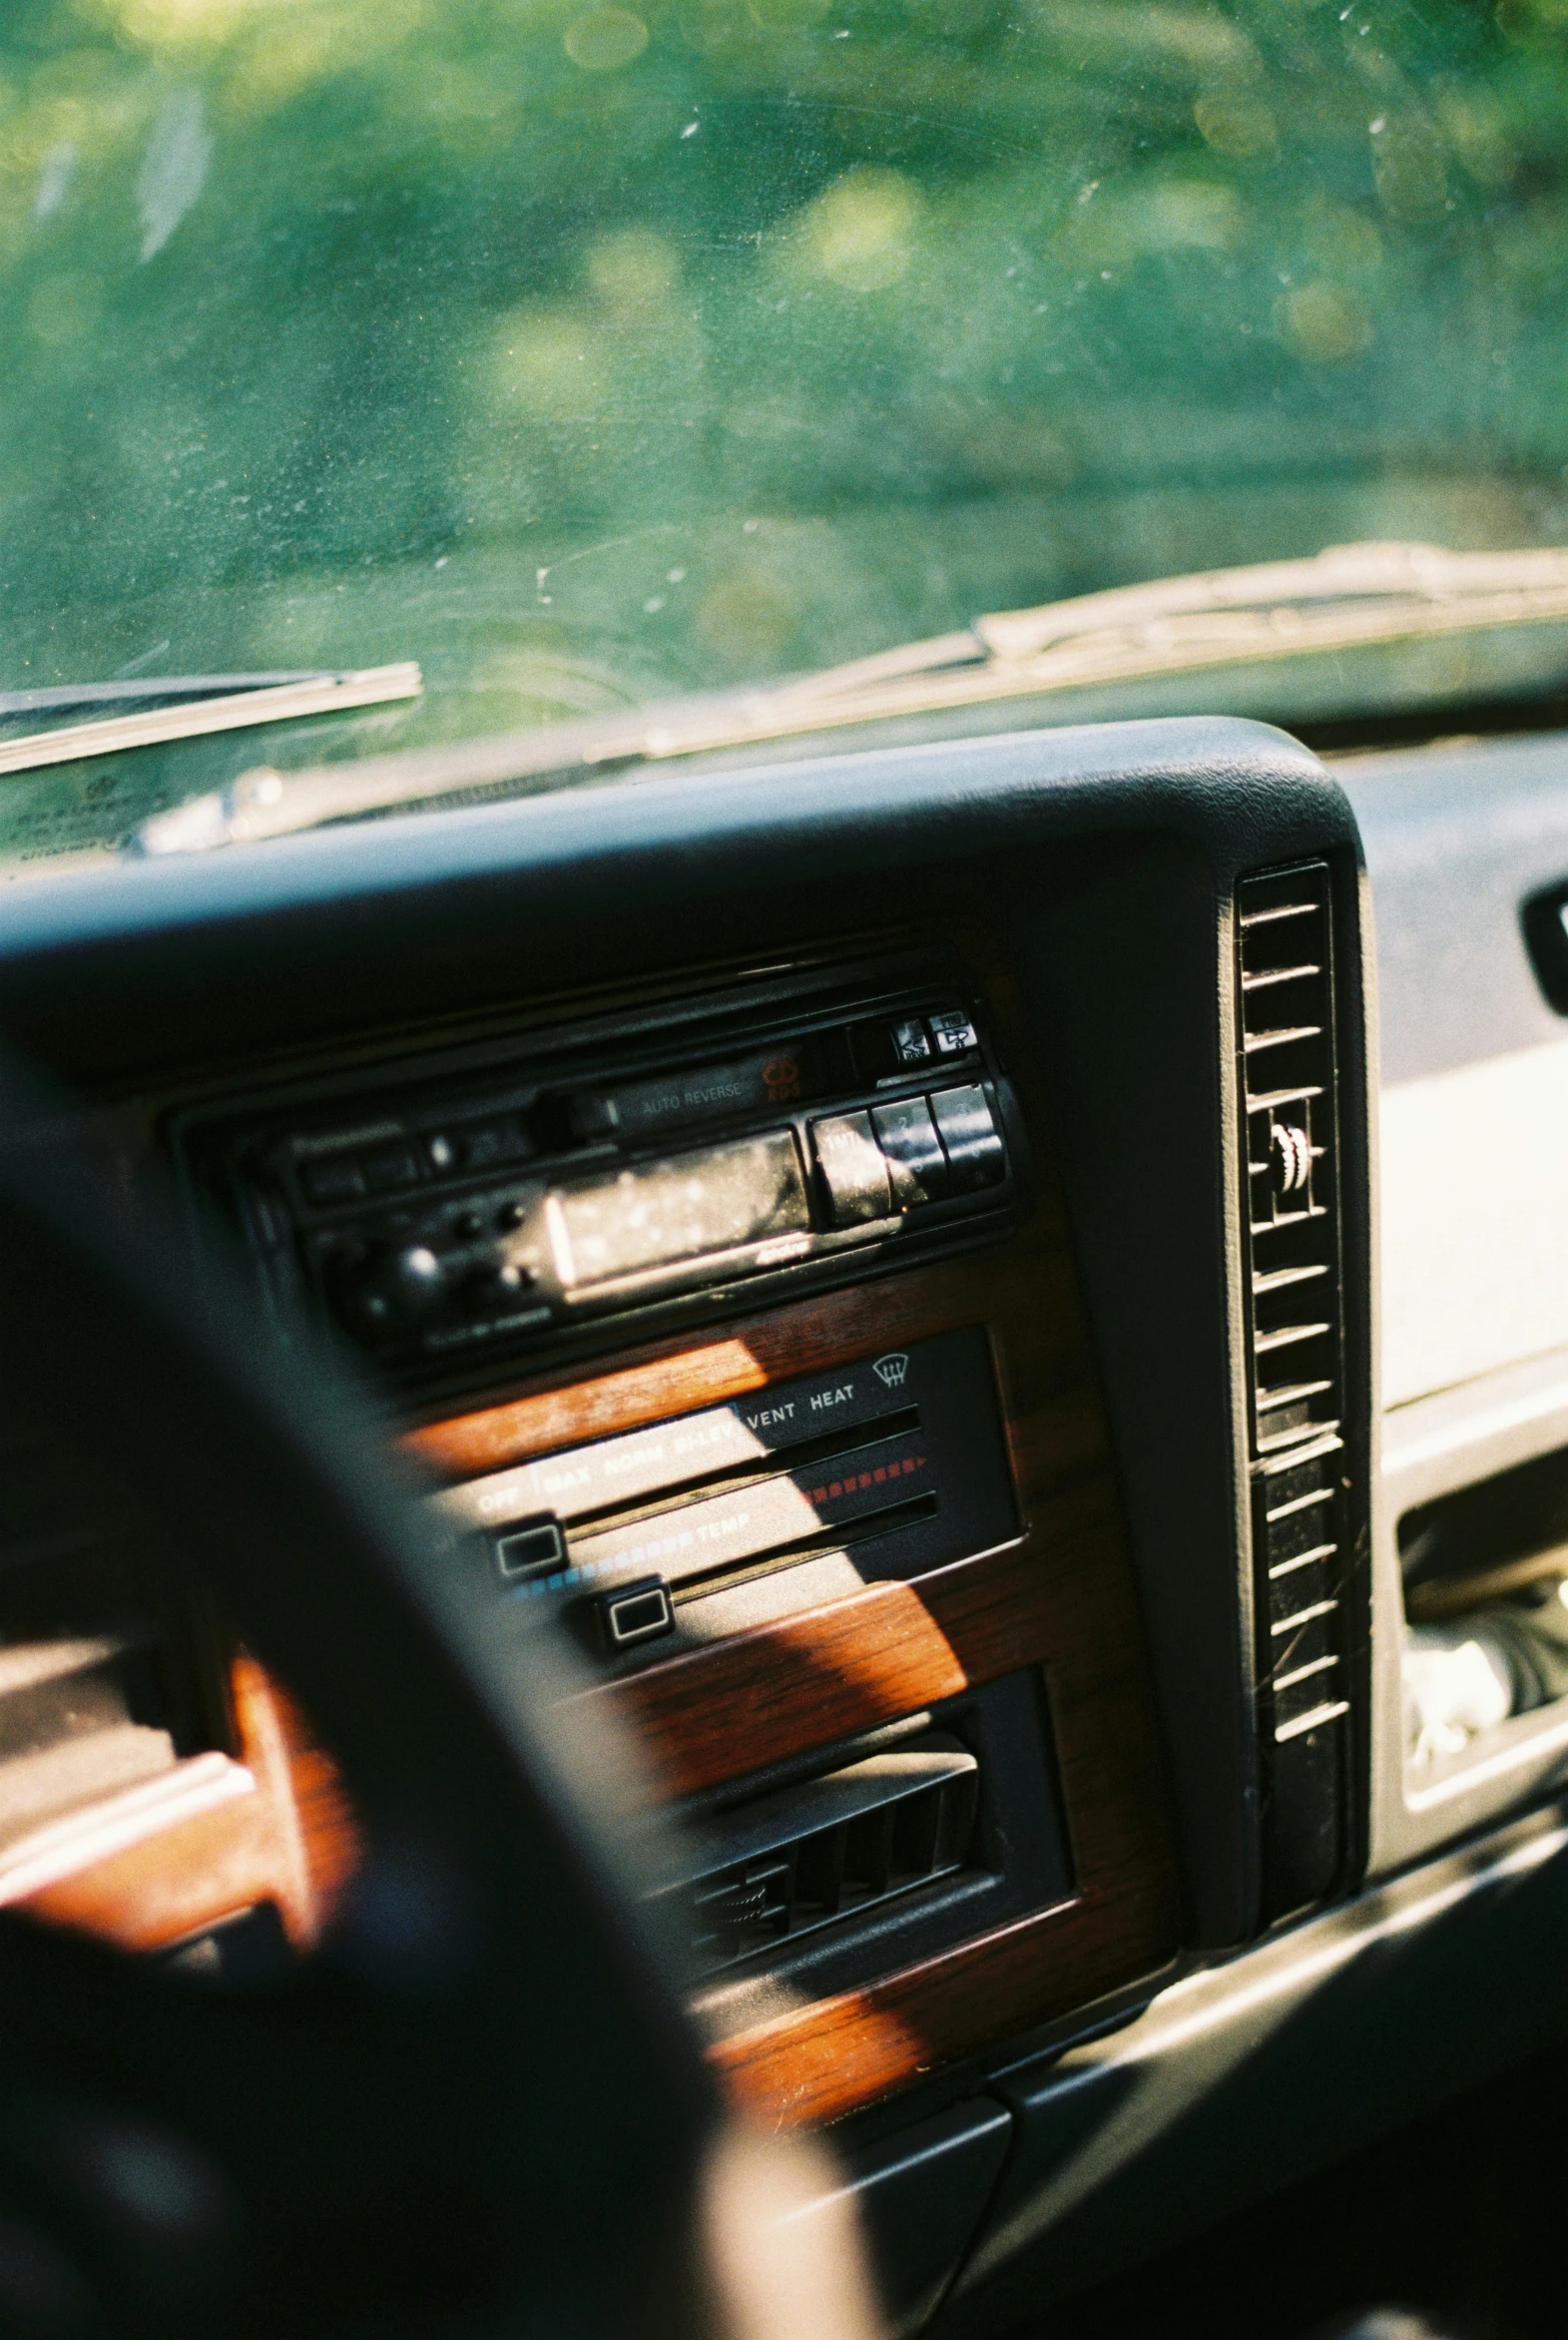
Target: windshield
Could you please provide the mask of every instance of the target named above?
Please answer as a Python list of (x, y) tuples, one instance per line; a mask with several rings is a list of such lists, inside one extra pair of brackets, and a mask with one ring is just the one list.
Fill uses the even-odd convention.
[[(0, 779), (0, 860), (113, 848), (150, 814), (252, 768), (431, 744), (810, 670), (967, 625), (978, 615), (1208, 565), (1294, 558), (1360, 537), (1414, 537), (1462, 549), (1568, 542), (1568, 0), (1320, 0), (1163, 6), (1096, 0), (10, 0), (0, 38), (0, 691), (121, 678), (364, 668), (417, 659), (422, 699)], [(1095, 694), (1057, 717), (1203, 705), (1279, 714), (1447, 698), (1560, 670), (1561, 625), (1511, 647), (1467, 635), (1322, 661), (1261, 690), (1246, 670)]]

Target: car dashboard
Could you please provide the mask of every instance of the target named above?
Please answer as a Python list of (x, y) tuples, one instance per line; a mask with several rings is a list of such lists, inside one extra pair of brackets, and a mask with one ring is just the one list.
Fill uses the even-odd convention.
[[(1080, 2290), (1525, 2051), (1551, 2024), (1552, 1937), (1568, 1893), (1568, 1696), (1411, 1739), (1408, 1633), (1568, 1572), (1568, 1304), (1561, 1260), (1568, 759), (1556, 738), (1420, 747), (1325, 764), (1266, 725), (1183, 718), (615, 782), (15, 889), (0, 947), (0, 1017), (125, 1192), (176, 1215), (192, 1287), (223, 1290), (276, 1371), (351, 1376), (372, 1451), (440, 1555), (455, 1534), (492, 1575), (501, 1634), (552, 1634), (570, 1653), (570, 1696), (631, 1739), (681, 1848), (652, 1894), (728, 2096), (763, 2127), (829, 2126), (866, 2210), (898, 2328), (982, 2331), (1019, 2303)], [(9, 1523), (0, 1617), (0, 1900), (127, 1946), (239, 1973), (328, 1930), (357, 1857), (352, 1802), (303, 1713), (189, 1581), (133, 1582), (106, 1536), (58, 1534), (59, 1489)]]

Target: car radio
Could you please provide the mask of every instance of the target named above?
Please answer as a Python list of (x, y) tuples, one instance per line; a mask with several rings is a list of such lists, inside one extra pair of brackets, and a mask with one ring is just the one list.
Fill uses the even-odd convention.
[(809, 1273), (830, 1275), (941, 1243), (1012, 1211), (1022, 1159), (1016, 1116), (980, 1003), (955, 983), (951, 968), (886, 993), (748, 1012), (711, 1000), (684, 1003), (654, 1030), (580, 1030), (436, 1059), (188, 1123), (179, 1138), (189, 1165), (239, 1222), (284, 1336), (332, 1330), (400, 1382), (466, 1371), (501, 1351), (526, 1350), (607, 1319)]

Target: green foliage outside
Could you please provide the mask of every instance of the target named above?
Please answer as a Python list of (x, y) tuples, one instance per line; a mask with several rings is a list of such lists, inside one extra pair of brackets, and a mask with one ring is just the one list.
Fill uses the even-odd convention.
[[(0, 689), (111, 676), (421, 660), (431, 689), (422, 706), (0, 783), (0, 856), (114, 841), (144, 812), (254, 764), (446, 738), (830, 663), (1006, 608), (1189, 567), (1299, 554), (1363, 535), (1415, 535), (1462, 547), (1568, 541), (1568, 0), (1235, 0), (1227, 7), (1120, 0), (8, 0), (0, 50)], [(1451, 642), (1415, 669), (1421, 688), (1457, 689), (1472, 651)]]

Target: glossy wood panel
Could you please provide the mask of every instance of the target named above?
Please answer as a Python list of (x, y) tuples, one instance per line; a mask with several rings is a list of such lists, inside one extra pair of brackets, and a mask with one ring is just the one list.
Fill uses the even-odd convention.
[(276, 1906), (289, 1940), (300, 1950), (311, 1948), (330, 1917), (358, 1857), (352, 1815), (335, 1768), (292, 1701), (254, 1660), (241, 1655), (232, 1664), (232, 1687), (241, 1769), (255, 1785), (191, 1816), (175, 1818), (106, 1856), (100, 1855), (96, 1809), (77, 1815), (81, 1859), (67, 1873), (14, 1905), (46, 1923), (86, 1931), (136, 1952), (167, 1948), (266, 1902)]
[(445, 1479), (468, 1478), (534, 1457), (746, 1395), (770, 1383), (833, 1366), (946, 1327), (981, 1322), (1006, 1298), (1009, 1275), (1029, 1279), (1029, 1305), (1040, 1319), (1028, 1362), (1053, 1400), (1050, 1431), (1061, 1465), (1088, 1462), (1102, 1451), (1098, 1394), (1082, 1378), (1083, 1354), (1076, 1285), (1059, 1228), (1035, 1221), (1025, 1248), (1004, 1253), (994, 1246), (934, 1268), (918, 1269), (744, 1320), (712, 1341), (675, 1340), (648, 1346), (610, 1371), (574, 1381), (568, 1367), (516, 1399), (409, 1431), (401, 1442), (406, 1452)]
[(1048, 1565), (1072, 1569), (1076, 1551), (1092, 1563), (1116, 1525), (1099, 1486), (1089, 1483), (1062, 1490), (1040, 1535), (983, 1558), (961, 1561), (908, 1582), (887, 1582), (631, 1675), (598, 1694), (631, 1722), (670, 1794), (689, 1794), (902, 1716), (1029, 1664), (1047, 1664), (1056, 1648), (1060, 1603), (1045, 1578)]

